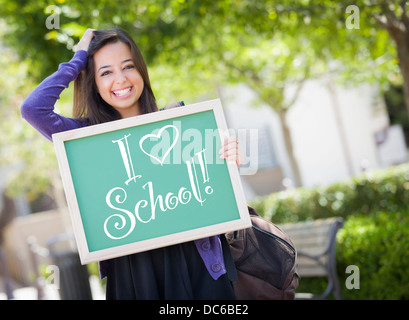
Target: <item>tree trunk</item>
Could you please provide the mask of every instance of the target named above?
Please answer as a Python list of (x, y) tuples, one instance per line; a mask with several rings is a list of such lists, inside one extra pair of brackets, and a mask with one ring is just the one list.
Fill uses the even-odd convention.
[(399, 34), (395, 39), (397, 50), (400, 68), (403, 80), (403, 88), (404, 98), (405, 104), (409, 115), (409, 33), (406, 29), (406, 31)]
[(280, 119), (282, 130), (285, 145), (291, 168), (293, 177), (292, 178), (294, 187), (298, 187), (302, 186), (302, 180), (297, 161), (294, 154), (294, 149), (290, 131), (286, 120), (287, 110), (279, 110), (278, 113)]
[(396, 46), (399, 64), (403, 80), (403, 87), (404, 99), (406, 107), (409, 114), (409, 19), (406, 13), (406, 3), (401, 4), (403, 12), (399, 21), (394, 14), (385, 15), (387, 21), (382, 21), (378, 19), (381, 25), (389, 34), (395, 43)]

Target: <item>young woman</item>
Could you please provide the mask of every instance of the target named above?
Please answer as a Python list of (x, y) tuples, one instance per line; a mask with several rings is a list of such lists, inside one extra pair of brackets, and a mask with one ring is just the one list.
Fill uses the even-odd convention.
[[(51, 141), (52, 134), (63, 131), (114, 120), (158, 111), (144, 59), (132, 38), (122, 29), (104, 30), (87, 29), (77, 46), (77, 50), (70, 62), (61, 64), (56, 72), (41, 82), (26, 99), (21, 107), (22, 116), (35, 128)], [(107, 277), (106, 299), (236, 299), (230, 282), (235, 280), (235, 266), (223, 235), (206, 238), (99, 262), (101, 278)], [(54, 106), (62, 91), (75, 79), (73, 118), (64, 117), (54, 112)], [(225, 142), (221, 151), (222, 157), (240, 164), (237, 141), (233, 138)]]

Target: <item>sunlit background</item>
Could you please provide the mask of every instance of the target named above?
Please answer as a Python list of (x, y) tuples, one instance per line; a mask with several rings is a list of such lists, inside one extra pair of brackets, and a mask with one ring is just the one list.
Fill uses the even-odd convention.
[[(296, 1), (230, 0), (212, 1), (186, 0), (12, 1), (0, 0), (0, 235), (2, 266), (0, 270), (0, 298), (30, 298), (63, 299), (58, 290), (51, 292), (46, 279), (40, 285), (35, 281), (48, 274), (45, 266), (50, 264), (51, 252), (29, 249), (26, 237), (33, 236), (42, 249), (54, 237), (72, 232), (53, 146), (20, 117), (20, 105), (35, 86), (73, 56), (76, 45), (87, 28), (104, 29), (120, 26), (131, 34), (146, 59), (155, 96), (160, 107), (182, 100), (188, 104), (217, 98), (221, 99), (228, 125), (237, 135), (245, 159), (240, 171), (247, 201), (262, 215), (276, 224), (339, 216), (345, 220), (345, 227), (338, 233), (337, 260), (338, 276), (344, 299), (409, 299), (408, 227), (409, 181), (408, 151), (409, 127), (409, 15), (406, 1), (384, 1)], [(98, 281), (96, 265), (88, 266), (93, 299), (104, 298), (103, 282)], [(347, 265), (358, 265), (360, 272), (360, 289), (349, 289), (345, 287)], [(70, 117), (72, 109), (72, 85), (62, 95), (56, 106), (57, 112)], [(301, 280), (300, 290), (319, 291), (326, 286), (325, 279)]]

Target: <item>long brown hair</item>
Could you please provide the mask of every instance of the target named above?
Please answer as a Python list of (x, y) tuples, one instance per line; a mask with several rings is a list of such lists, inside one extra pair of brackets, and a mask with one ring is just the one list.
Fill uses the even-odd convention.
[(146, 64), (140, 51), (134, 41), (128, 33), (121, 29), (117, 28), (110, 30), (93, 30), (94, 36), (88, 48), (88, 61), (86, 69), (82, 71), (74, 82), (74, 96), (73, 117), (85, 119), (91, 125), (109, 121), (121, 119), (120, 113), (110, 105), (104, 101), (98, 92), (95, 80), (94, 59), (94, 54), (100, 49), (106, 45), (111, 43), (122, 42), (127, 44), (130, 48), (133, 60), (136, 68), (142, 77), (144, 84), (144, 88), (139, 100), (140, 104), (140, 110), (142, 114), (153, 112), (158, 110), (155, 97), (152, 90)]

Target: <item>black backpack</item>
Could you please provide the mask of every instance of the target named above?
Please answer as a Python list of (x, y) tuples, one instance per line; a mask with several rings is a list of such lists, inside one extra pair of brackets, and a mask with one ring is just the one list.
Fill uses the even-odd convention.
[(289, 300), (294, 299), (299, 277), (296, 271), (296, 263), (297, 255), (296, 250), (290, 238), (278, 227), (274, 224), (264, 219), (252, 208), (248, 207), (249, 212), (253, 226), (250, 228), (232, 232), (226, 235), (237, 271), (237, 280), (233, 282), (233, 286), (237, 299), (255, 300), (256, 299)]

